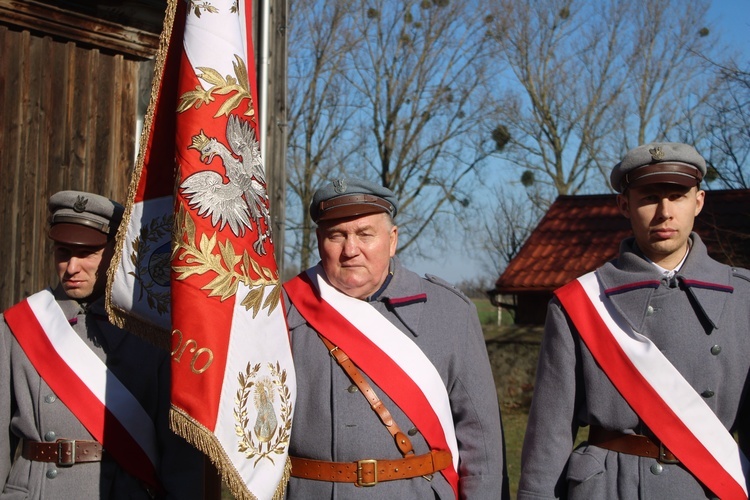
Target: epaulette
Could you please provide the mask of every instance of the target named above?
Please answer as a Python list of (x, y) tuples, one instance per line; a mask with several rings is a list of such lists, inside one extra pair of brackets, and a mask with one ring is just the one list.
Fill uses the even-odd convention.
[(743, 268), (736, 267), (732, 267), (731, 269), (733, 276), (746, 281), (750, 282), (750, 270)]
[(470, 304), (472, 303), (470, 299), (465, 294), (452, 284), (448, 282), (443, 279), (431, 274), (425, 274), (425, 279), (430, 282), (443, 287), (451, 291), (461, 298), (466, 302)]

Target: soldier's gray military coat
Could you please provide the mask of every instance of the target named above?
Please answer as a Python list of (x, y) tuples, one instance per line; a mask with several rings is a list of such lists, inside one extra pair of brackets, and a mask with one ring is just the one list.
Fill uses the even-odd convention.
[[(496, 391), (476, 310), (471, 302), (444, 282), (426, 280), (405, 268), (396, 260), (393, 278), (373, 306), (418, 345), (437, 368), (449, 394), (460, 455), (459, 469), (461, 498), (496, 500), (506, 497), (505, 493), (502, 435)], [(290, 449), (290, 455), (329, 461), (350, 462), (369, 458), (392, 459), (401, 457), (392, 437), (369, 406), (367, 401), (329, 354), (324, 344), (287, 299), (287, 320), (290, 331), (298, 389)], [(288, 486), (288, 498), (301, 499), (396, 499), (455, 498), (452, 489), (439, 472), (430, 481), (421, 477), (380, 483), (372, 487), (359, 488), (352, 484), (326, 482), (292, 478)], [(429, 449), (425, 441), (402, 411), (376, 385), (372, 384), (401, 429), (409, 434), (417, 455), (427, 453)], [(418, 296), (425, 293), (426, 299), (391, 305), (392, 299)]]
[[(651, 434), (600, 369), (570, 323), (559, 302), (554, 298), (549, 306), (544, 338), (539, 359), (536, 385), (523, 449), (522, 472), (518, 498), (599, 498), (648, 499), (669, 498), (690, 499), (712, 497), (681, 465), (659, 464), (656, 460), (623, 454), (584, 444), (571, 453), (573, 442), (579, 426), (598, 425), (610, 430)], [(728, 430), (738, 432), (746, 454), (750, 419), (741, 413), (747, 410), (748, 370), (750, 366), (750, 273), (743, 269), (733, 269), (710, 258), (700, 238), (693, 232), (690, 254), (674, 280), (663, 279), (658, 268), (643, 259), (632, 238), (622, 242), (619, 258), (598, 270), (605, 289), (652, 280), (663, 280), (658, 288), (639, 287), (610, 297), (616, 308), (634, 330), (650, 338), (717, 415)], [(733, 293), (711, 288), (711, 284), (733, 287)], [(701, 287), (692, 286), (684, 280), (703, 282)]]
[[(12, 457), (18, 439), (33, 441), (53, 441), (59, 438), (93, 440), (91, 435), (41, 378), (20, 347), (4, 321), (0, 321), (0, 480), (3, 485), (0, 499), (70, 499), (74, 498), (139, 499), (152, 498), (139, 481), (125, 472), (112, 460), (74, 465), (69, 467), (59, 466), (53, 463), (32, 462), (20, 457)], [(59, 287), (54, 293), (57, 302), (77, 333), (139, 401), (155, 423), (161, 460), (159, 476), (172, 499), (202, 498), (202, 458), (194, 449), (168, 429), (169, 391), (169, 354), (106, 322), (102, 298), (85, 310), (76, 301), (68, 299)]]

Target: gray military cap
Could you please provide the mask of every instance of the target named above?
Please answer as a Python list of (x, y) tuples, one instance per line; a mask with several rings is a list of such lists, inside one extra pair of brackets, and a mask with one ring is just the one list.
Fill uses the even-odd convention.
[(312, 220), (317, 223), (322, 220), (337, 219), (377, 213), (389, 213), (392, 218), (396, 215), (398, 208), (395, 194), (389, 189), (375, 183), (356, 178), (340, 178), (329, 183), (315, 192), (309, 210)]
[(698, 185), (706, 173), (706, 161), (696, 150), (693, 146), (687, 144), (667, 142), (663, 143), (653, 143), (639, 146), (627, 152), (623, 160), (614, 167), (610, 176), (611, 185), (617, 192), (623, 192), (625, 188), (657, 183), (671, 183), (690, 187)]
[(74, 245), (94, 246), (96, 247), (105, 245), (109, 239), (115, 236), (125, 208), (120, 204), (105, 197), (95, 194), (77, 191), (60, 191), (51, 196), (48, 203), (49, 213), (49, 237), (56, 242)]

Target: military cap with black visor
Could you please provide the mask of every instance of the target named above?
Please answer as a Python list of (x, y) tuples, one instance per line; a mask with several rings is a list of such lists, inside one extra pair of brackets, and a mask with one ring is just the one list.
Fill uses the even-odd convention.
[(696, 150), (693, 146), (681, 143), (662, 142), (642, 145), (628, 151), (622, 161), (615, 166), (610, 175), (610, 181), (613, 188), (618, 192), (623, 193), (627, 188), (658, 183), (675, 184), (687, 187), (697, 186), (706, 174), (706, 161)]
[(378, 184), (366, 180), (355, 178), (339, 178), (329, 183), (316, 191), (313, 196), (309, 211), (312, 220), (317, 223), (321, 221), (346, 218), (378, 213), (388, 213), (392, 218), (396, 215), (398, 208), (396, 196), (391, 190)]
[(49, 213), (49, 230), (48, 235), (52, 240), (63, 244), (96, 247), (101, 247), (114, 238), (123, 216), (124, 208), (121, 204), (100, 195), (78, 191), (67, 190), (55, 193), (50, 197), (48, 205)]

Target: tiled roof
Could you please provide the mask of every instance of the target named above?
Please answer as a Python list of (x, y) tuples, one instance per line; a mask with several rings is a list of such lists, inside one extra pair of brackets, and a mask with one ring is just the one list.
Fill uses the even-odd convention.
[[(540, 291), (552, 291), (579, 276), (595, 269), (616, 256), (621, 240), (631, 235), (629, 220), (619, 214), (614, 194), (580, 196), (561, 196), (554, 202), (519, 252), (496, 282), (494, 292), (499, 294)], [(733, 265), (747, 267), (750, 263), (750, 190), (726, 190), (722, 191), (707, 191), (704, 209), (696, 220), (695, 229), (706, 244), (710, 255), (720, 261)]]

